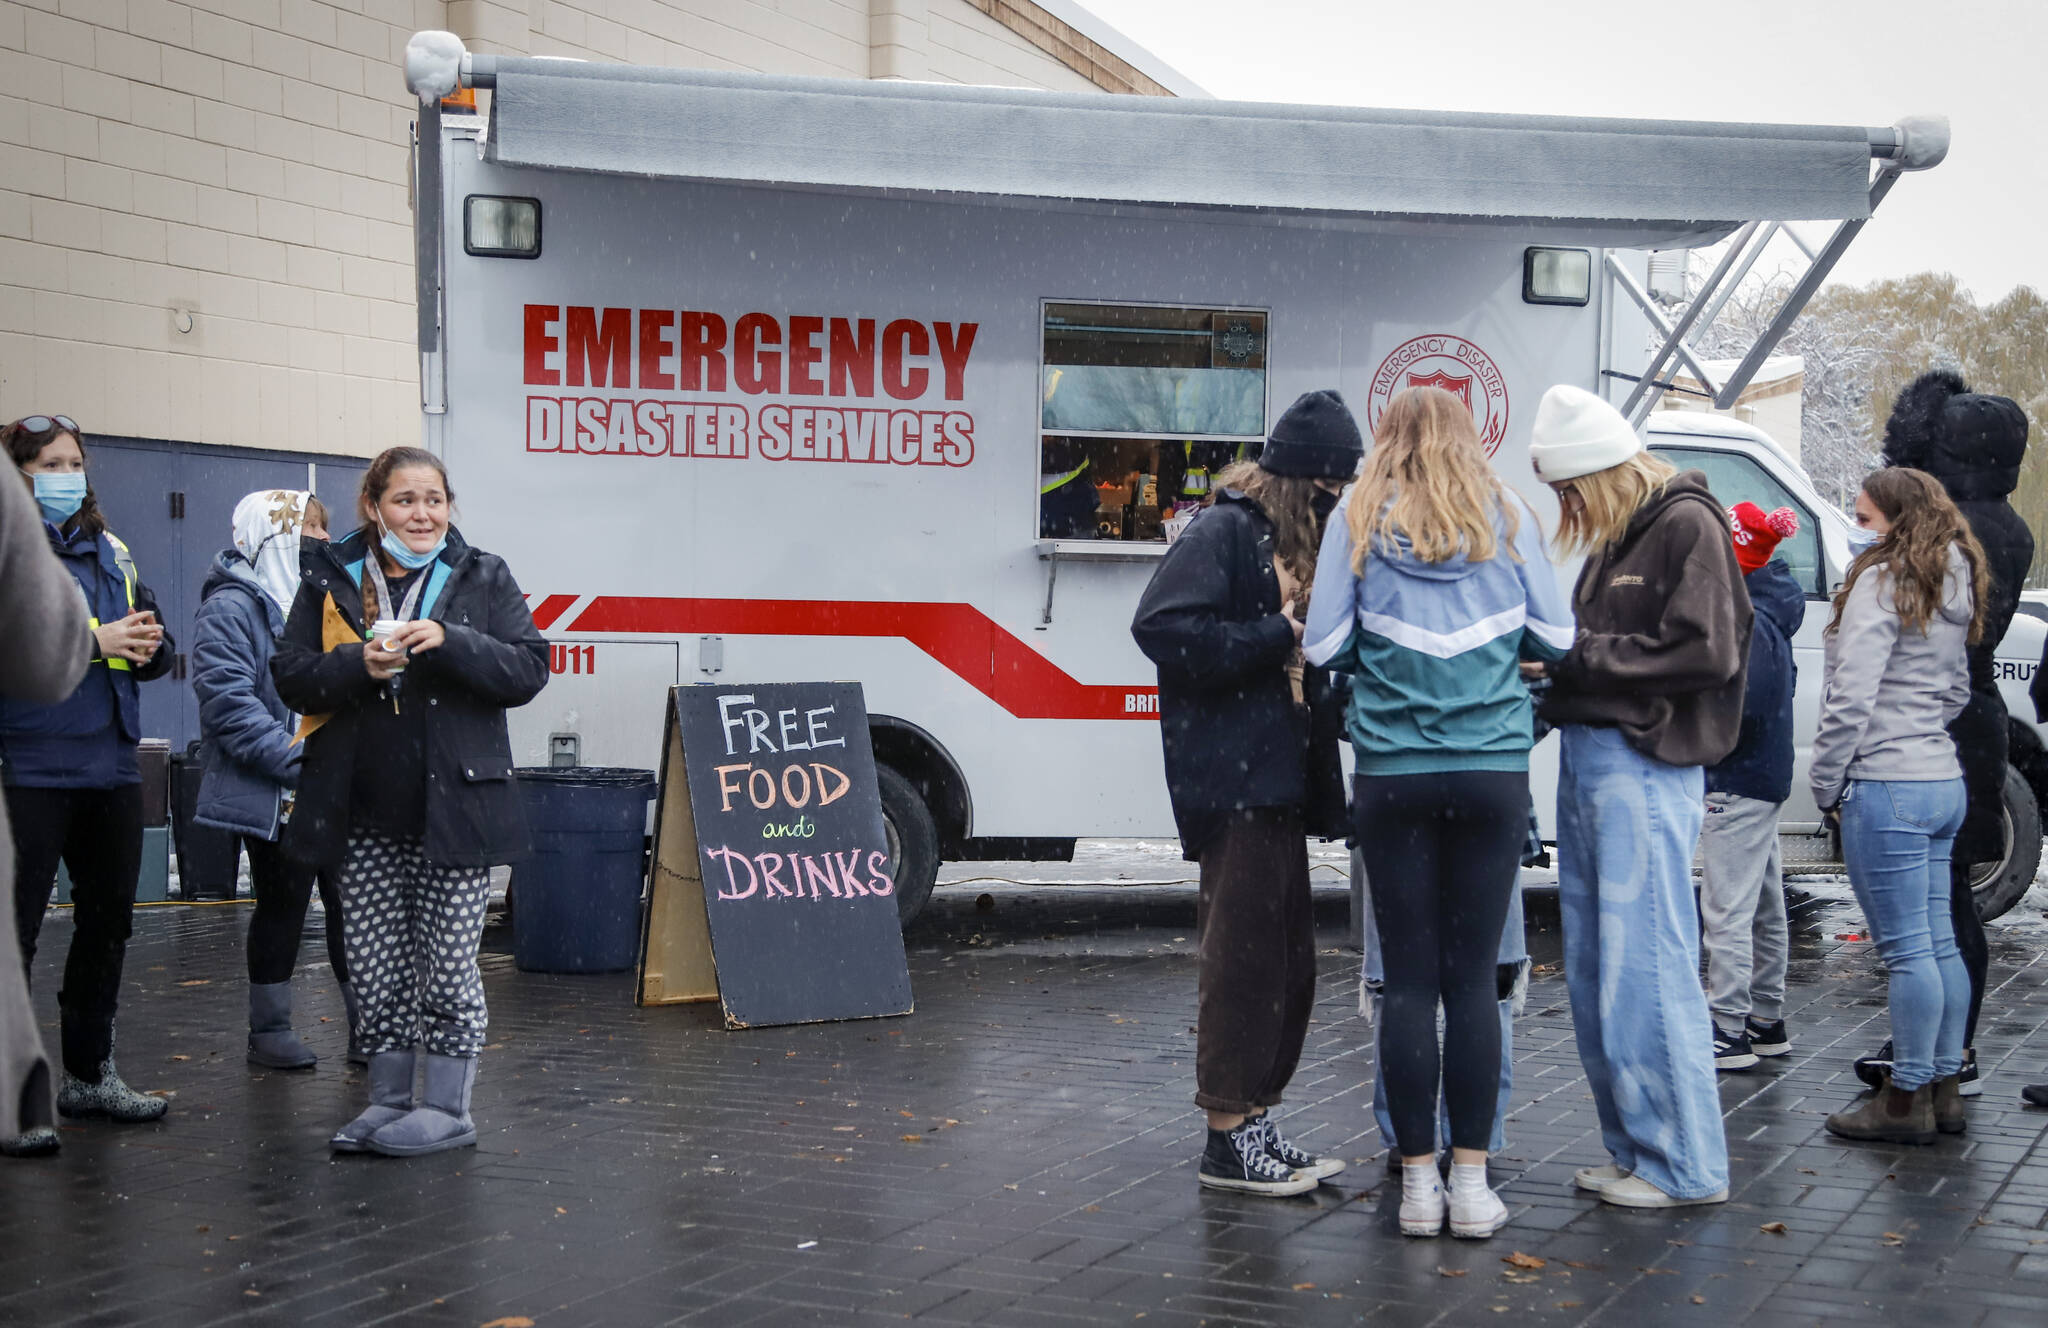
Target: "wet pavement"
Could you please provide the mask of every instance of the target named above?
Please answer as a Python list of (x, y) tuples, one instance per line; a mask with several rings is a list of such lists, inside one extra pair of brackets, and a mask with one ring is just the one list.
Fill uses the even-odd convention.
[[(1323, 968), (1316, 1024), (1282, 1118), (1301, 1142), (1352, 1164), (1312, 1196), (1270, 1201), (1202, 1192), (1193, 1180), (1201, 1123), (1191, 1108), (1194, 894), (1171, 851), (1127, 845), (1062, 863), (957, 866), (908, 940), (918, 1012), (900, 1019), (726, 1033), (709, 1007), (633, 1008), (631, 976), (554, 977), (517, 973), (503, 927), (485, 936), (492, 1032), (474, 1096), (480, 1147), (412, 1162), (328, 1155), (326, 1136), (359, 1108), (360, 1075), (341, 1064), (345, 1025), (312, 921), (304, 953), (300, 1026), (324, 1059), (312, 1073), (253, 1072), (243, 1061), (242, 906), (167, 906), (138, 912), (122, 1015), (119, 1060), (132, 1083), (174, 1096), (167, 1122), (143, 1127), (67, 1126), (60, 1158), (0, 1163), (0, 1324), (629, 1325), (669, 1323), (1306, 1324), (1548, 1323), (1761, 1325), (1938, 1322), (1945, 1328), (2048, 1323), (2048, 1113), (2020, 1106), (2017, 1086), (2048, 1071), (2048, 963), (2041, 962), (2043, 887), (1993, 931), (1994, 983), (1979, 1044), (1989, 1076), (1965, 1136), (1922, 1149), (1832, 1141), (1820, 1122), (1854, 1094), (1849, 1062), (1884, 1038), (1882, 982), (1843, 882), (1800, 882), (1788, 1057), (1721, 1080), (1735, 1181), (1729, 1205), (1672, 1213), (1618, 1212), (1571, 1193), (1571, 1170), (1604, 1160), (1571, 1037), (1553, 908), (1531, 907), (1536, 976), (1517, 1033), (1516, 1106), (1495, 1172), (1513, 1222), (1491, 1242), (1402, 1239), (1369, 1107), (1372, 1061), (1357, 1003), (1340, 856), (1315, 872)], [(46, 1020), (71, 923), (61, 911), (47, 924), (37, 1005)]]

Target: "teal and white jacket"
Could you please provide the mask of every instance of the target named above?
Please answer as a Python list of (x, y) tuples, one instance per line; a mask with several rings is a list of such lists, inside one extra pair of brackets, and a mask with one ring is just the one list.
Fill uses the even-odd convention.
[(1518, 670), (1519, 660), (1553, 661), (1564, 656), (1574, 639), (1573, 619), (1535, 515), (1518, 496), (1506, 495), (1520, 517), (1509, 557), (1505, 518), (1497, 516), (1498, 552), (1489, 560), (1429, 563), (1416, 558), (1404, 536), (1392, 547), (1374, 547), (1360, 576), (1352, 572), (1353, 541), (1343, 514), (1350, 499), (1348, 488), (1328, 526), (1320, 550), (1302, 649), (1310, 664), (1349, 673), (1352, 680), (1346, 723), (1360, 774), (1399, 775), (1455, 770), (1526, 771), (1533, 730), (1533, 703)]

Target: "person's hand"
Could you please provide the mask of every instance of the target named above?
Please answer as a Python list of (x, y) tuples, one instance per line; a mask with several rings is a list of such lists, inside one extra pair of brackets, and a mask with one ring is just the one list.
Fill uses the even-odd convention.
[(1297, 615), (1297, 611), (1294, 601), (1290, 598), (1283, 602), (1282, 616), (1286, 619), (1291, 629), (1294, 640), (1298, 644), (1303, 640), (1305, 628), (1304, 623)]
[(415, 654), (433, 650), (444, 644), (446, 637), (444, 625), (437, 621), (422, 619), (406, 623), (390, 637), (392, 643)]
[(1836, 833), (1840, 833), (1841, 821), (1841, 812), (1839, 805), (1822, 810), (1822, 820), (1828, 830)]
[(139, 665), (147, 664), (162, 643), (163, 631), (150, 612), (145, 610), (132, 613), (123, 618), (92, 629), (102, 656), (107, 659), (120, 658)]
[(363, 660), (370, 677), (379, 682), (388, 681), (403, 670), (407, 656), (403, 649), (385, 650), (385, 641), (373, 639), (365, 643), (363, 649)]
[(1545, 663), (1540, 661), (1521, 661), (1518, 667), (1522, 678), (1526, 681), (1533, 681), (1547, 676), (1550, 667)]

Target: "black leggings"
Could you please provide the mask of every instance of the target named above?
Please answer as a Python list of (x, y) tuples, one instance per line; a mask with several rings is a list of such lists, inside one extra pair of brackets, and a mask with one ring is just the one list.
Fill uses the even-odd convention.
[[(1527, 772), (1453, 771), (1411, 775), (1355, 777), (1353, 817), (1385, 959), (1380, 1065), (1400, 1153), (1409, 1157), (1434, 1154), (1437, 1086), (1441, 1080), (1453, 1147), (1484, 1150), (1490, 1142), (1499, 1092), (1500, 1026), (1496, 968), (1501, 935), (1528, 827)], [(1445, 1015), (1444, 1053), (1439, 1057), (1436, 1019), (1440, 1001)]]
[(101, 1064), (112, 1055), (113, 1030), (140, 869), (143, 819), (140, 784), (104, 789), (62, 789), (7, 786), (5, 793), (15, 843), (15, 912), (18, 940), (25, 976), (31, 974), (40, 930), (61, 861), (72, 880), (73, 931), (59, 991), (64, 1068), (77, 1078), (97, 1083)]
[(296, 965), (305, 919), (316, 877), (324, 907), (324, 926), (328, 956), (337, 982), (348, 982), (338, 894), (332, 875), (291, 859), (274, 843), (248, 837), (243, 842), (248, 855), (255, 906), (247, 939), (247, 966), (250, 983), (267, 985), (290, 981)]
[(1988, 974), (1988, 942), (1982, 922), (1977, 912), (1970, 880), (1970, 865), (1958, 859), (1951, 862), (1951, 916), (1956, 943), (1970, 979), (1971, 994), (1964, 1041), (1966, 1047), (1973, 1047)]

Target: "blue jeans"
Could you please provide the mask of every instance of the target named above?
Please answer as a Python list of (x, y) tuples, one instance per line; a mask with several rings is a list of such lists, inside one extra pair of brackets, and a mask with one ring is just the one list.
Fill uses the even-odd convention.
[(1668, 765), (1637, 753), (1615, 728), (1563, 726), (1558, 803), (1559, 892), (1566, 974), (1578, 1051), (1595, 1099), (1605, 1145), (1616, 1164), (1676, 1198), (1701, 1198), (1728, 1187), (1728, 1160), (1713, 1058), (1711, 1021), (1699, 978), (1700, 939), (1690, 872), (1704, 816), (1703, 769)]
[[(1500, 966), (1517, 966), (1516, 997), (1500, 1000), (1501, 1040), (1500, 1083), (1496, 1113), (1488, 1152), (1500, 1152), (1505, 1146), (1504, 1126), (1512, 1095), (1512, 1029), (1520, 993), (1525, 989), (1528, 958), (1522, 892), (1519, 879), (1511, 894), (1498, 956)], [(1379, 937), (1368, 895), (1363, 921), (1365, 954), (1363, 969), (1364, 982), (1374, 1001), (1385, 977)], [(1384, 1075), (1376, 1074), (1373, 1110), (1384, 1146), (1390, 1149), (1397, 1147), (1391, 1115), (1387, 1105)], [(1451, 1139), (1447, 1108), (1439, 1098), (1438, 1128), (1441, 1141)], [(1358, 855), (1353, 852), (1353, 870), (1360, 870)]]
[(1888, 972), (1894, 1086), (1909, 1091), (1961, 1072), (1971, 992), (1969, 977), (1955, 940), (1950, 905), (1950, 859), (1967, 803), (1962, 779), (1935, 781), (1851, 781), (1841, 804), (1843, 850), (1852, 886)]

